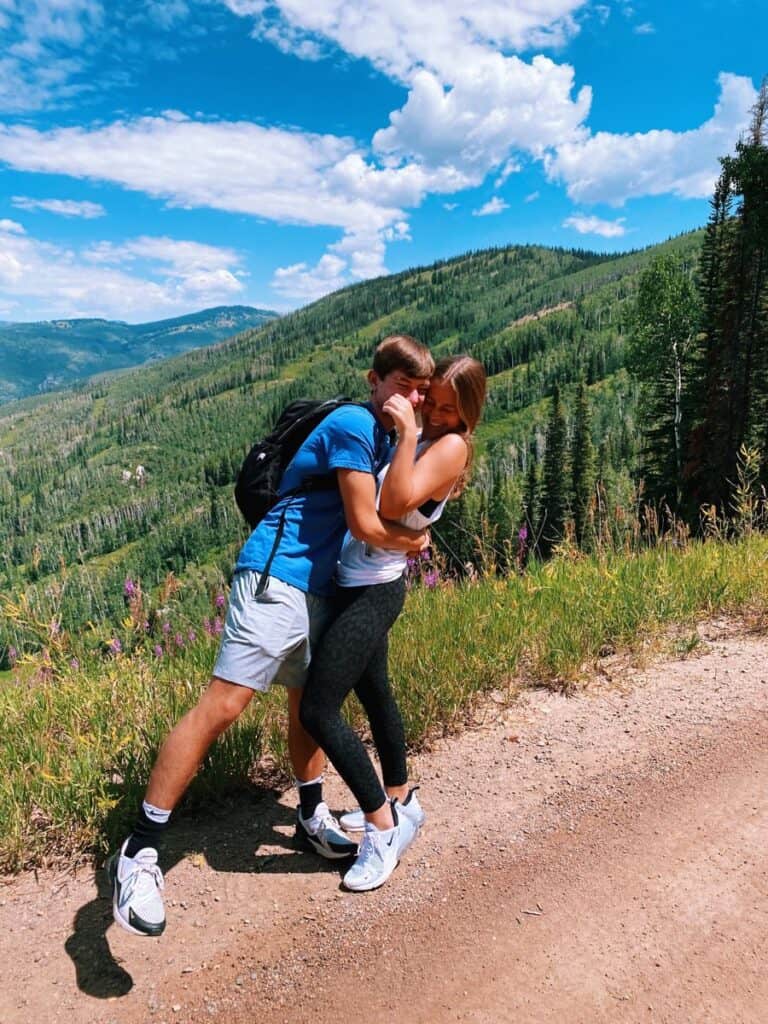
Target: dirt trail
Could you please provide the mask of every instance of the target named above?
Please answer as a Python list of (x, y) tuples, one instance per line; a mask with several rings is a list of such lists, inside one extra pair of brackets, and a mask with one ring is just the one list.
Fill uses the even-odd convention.
[[(290, 799), (264, 791), (225, 809), (200, 835), (182, 822), (167, 860), (168, 931), (159, 941), (134, 938), (113, 927), (103, 882), (89, 873), (27, 876), (0, 884), (0, 1022), (215, 1022), (327, 1024), (363, 1013), (368, 1024), (400, 1019), (412, 1024), (532, 1022), (766, 1024), (768, 1010), (768, 639), (715, 637), (701, 656), (635, 673), (615, 667), (575, 699), (531, 691), (509, 708), (489, 701), (476, 728), (440, 744), (414, 762), (430, 821), (387, 887), (368, 895), (341, 892), (338, 870), (292, 849)], [(343, 806), (343, 789), (334, 777), (331, 802)]]

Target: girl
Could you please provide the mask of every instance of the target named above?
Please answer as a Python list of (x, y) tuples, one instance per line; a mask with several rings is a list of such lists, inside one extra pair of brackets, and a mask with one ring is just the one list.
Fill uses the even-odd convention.
[[(387, 669), (388, 632), (402, 609), (405, 595), (405, 554), (373, 548), (347, 535), (337, 570), (339, 612), (313, 657), (300, 708), (301, 723), (319, 744), (360, 803), (364, 833), (356, 860), (343, 879), (346, 887), (359, 892), (383, 885), (416, 835), (425, 818), (414, 792), (408, 785), (404, 733), (400, 714), (389, 684)], [(438, 519), (449, 497), (463, 489), (471, 462), (471, 436), (481, 415), (487, 387), (482, 364), (463, 354), (439, 361), (423, 403), (421, 433), (419, 437), (413, 406), (402, 395), (392, 395), (382, 407), (397, 427), (398, 443), (391, 462), (379, 474), (379, 515), (421, 530)], [(340, 708), (353, 689), (367, 714), (382, 766), (383, 788), (361, 740), (345, 721)]]

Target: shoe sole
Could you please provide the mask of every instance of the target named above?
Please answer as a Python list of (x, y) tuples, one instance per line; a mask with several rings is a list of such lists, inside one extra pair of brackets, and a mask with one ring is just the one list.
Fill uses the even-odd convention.
[(297, 825), (294, 840), (297, 845), (312, 852), (316, 853), (328, 860), (341, 860), (356, 856), (358, 851), (355, 845), (347, 851), (335, 851), (327, 848), (317, 841), (299, 825)]
[(382, 886), (387, 882), (399, 865), (400, 861), (398, 860), (393, 867), (391, 871), (387, 873), (384, 877), (371, 883), (366, 883), (359, 885), (351, 885), (347, 883), (346, 879), (343, 880), (343, 884), (348, 891), (355, 892), (365, 892), (372, 891)]
[(124, 930), (132, 934), (142, 937), (159, 937), (166, 928), (166, 920), (151, 930), (140, 930), (136, 928), (120, 915), (118, 904), (118, 898), (116, 890), (116, 866), (119, 853), (111, 855), (105, 866), (112, 891), (112, 910), (113, 920)]

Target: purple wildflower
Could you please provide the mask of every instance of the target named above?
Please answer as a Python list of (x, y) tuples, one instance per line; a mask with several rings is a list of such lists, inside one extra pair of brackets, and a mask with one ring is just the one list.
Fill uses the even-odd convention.
[(144, 632), (149, 633), (150, 631), (150, 624), (148, 620), (143, 621), (143, 628)]
[(169, 622), (165, 621), (162, 626), (162, 633), (167, 636), (171, 631), (171, 626)]
[(429, 547), (422, 549), (420, 553), (420, 557), (422, 561), (428, 561), (431, 557), (431, 553)]
[(124, 584), (124, 596), (129, 599), (135, 597), (137, 589), (135, 583), (130, 577), (126, 577)]
[(119, 638), (115, 637), (111, 641), (109, 645), (109, 649), (112, 653), (117, 654), (122, 651), (122, 646), (121, 642)]
[(217, 609), (223, 609), (225, 605), (226, 601), (225, 597), (223, 593), (219, 592), (215, 597), (214, 604)]
[(435, 588), (438, 582), (439, 576), (438, 572), (435, 570), (434, 570), (423, 573), (422, 579), (425, 586), (430, 589)]
[(154, 654), (157, 659), (162, 658), (164, 653), (162, 645), (158, 644), (154, 646)]
[(521, 544), (525, 544), (528, 538), (528, 530), (526, 524), (520, 527), (518, 534), (518, 538)]
[(79, 668), (79, 660), (74, 656), (70, 661), (70, 666), (72, 670), (77, 671)]
[(223, 624), (221, 619), (217, 618), (214, 622), (213, 625), (214, 635), (220, 635), (223, 629)]
[(178, 648), (184, 648), (184, 636), (180, 633), (176, 633), (174, 639), (175, 643)]
[(188, 633), (188, 639), (190, 643), (195, 643), (197, 636), (195, 631), (190, 629)]

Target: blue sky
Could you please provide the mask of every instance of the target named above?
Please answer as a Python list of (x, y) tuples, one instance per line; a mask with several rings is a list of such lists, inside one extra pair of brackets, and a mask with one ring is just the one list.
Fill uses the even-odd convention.
[(167, 317), (213, 305), (243, 303), (287, 311), (348, 283), (491, 245), (535, 243), (612, 251), (640, 247), (705, 223), (718, 162), (744, 131), (767, 63), (768, 5), (742, 0), (632, 0), (442, 0), (0, 0), (0, 319), (15, 321), (97, 315), (134, 322)]

